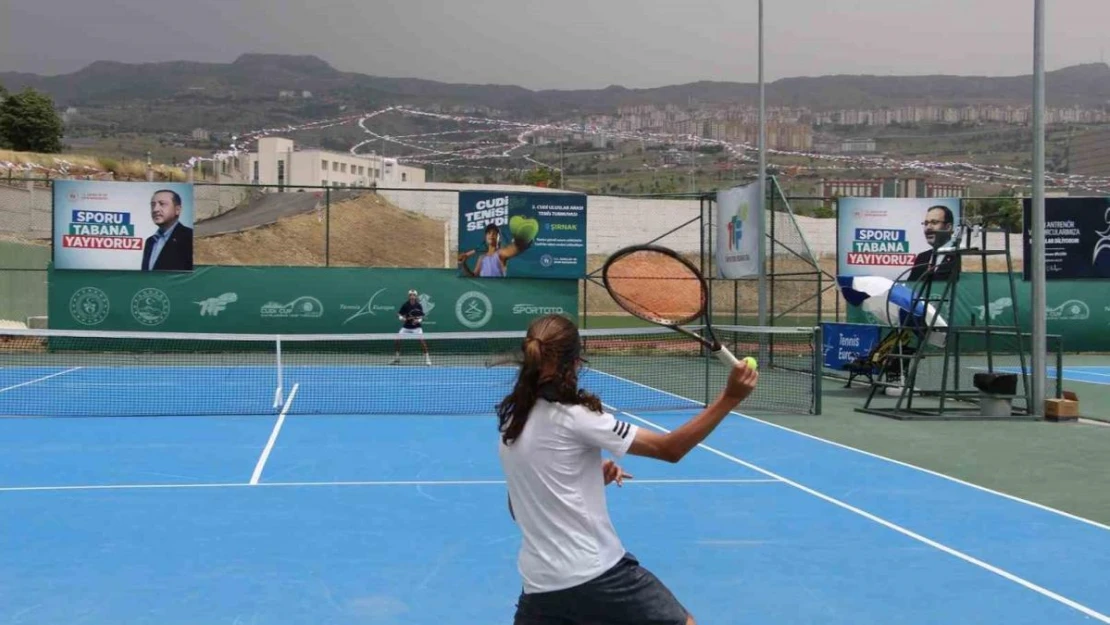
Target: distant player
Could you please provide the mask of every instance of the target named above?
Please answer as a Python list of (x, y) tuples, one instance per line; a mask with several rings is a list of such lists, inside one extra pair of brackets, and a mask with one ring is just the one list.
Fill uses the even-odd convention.
[[(422, 323), (425, 313), (418, 299), (418, 294), (416, 290), (409, 290), (407, 299), (398, 312), (398, 316), (403, 325), (398, 334), (405, 335), (412, 334), (423, 335)], [(400, 364), (401, 348), (402, 339), (396, 339), (395, 344), (395, 358), (391, 364)], [(420, 342), (425, 357), (426, 365), (431, 366), (429, 350), (425, 341), (421, 337)]]

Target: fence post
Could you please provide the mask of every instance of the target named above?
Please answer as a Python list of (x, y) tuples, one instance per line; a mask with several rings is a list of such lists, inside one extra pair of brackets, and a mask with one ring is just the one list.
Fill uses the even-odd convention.
[(330, 187), (326, 187), (325, 192), (325, 267), (330, 267)]
[(822, 390), (823, 380), (822, 376), (823, 364), (823, 336), (821, 324), (819, 323), (815, 325), (813, 352), (813, 381), (814, 403), (814, 415), (822, 415)]

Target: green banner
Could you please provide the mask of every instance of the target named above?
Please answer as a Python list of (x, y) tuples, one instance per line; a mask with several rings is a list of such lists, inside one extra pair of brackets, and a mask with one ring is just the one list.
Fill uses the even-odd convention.
[(554, 312), (577, 318), (578, 281), (513, 279), (479, 280), (460, 278), (454, 269), (433, 269), (203, 266), (190, 273), (179, 273), (51, 270), (49, 274), (49, 327), (53, 329), (83, 329), (133, 331), (294, 334), (391, 333), (401, 328), (397, 313), (411, 288), (417, 290), (426, 313), (425, 332), (496, 331), (523, 330), (535, 316)]
[[(1062, 336), (1064, 350), (1072, 352), (1110, 351), (1110, 287), (1097, 287), (1090, 281), (1048, 281), (1046, 285), (1047, 313), (1047, 334)], [(1006, 273), (987, 273), (987, 295), (984, 298), (983, 273), (963, 273), (957, 286), (956, 312), (943, 309), (940, 313), (950, 324), (963, 327), (972, 326), (1012, 326), (1015, 302), (1017, 306), (1019, 328), (1024, 332), (1031, 332), (1031, 283), (1023, 281), (1019, 274), (1014, 277), (1016, 300), (1011, 293)], [(848, 307), (848, 322), (870, 323), (865, 314), (853, 307)], [(941, 295), (944, 285), (938, 284), (933, 287), (935, 295)]]

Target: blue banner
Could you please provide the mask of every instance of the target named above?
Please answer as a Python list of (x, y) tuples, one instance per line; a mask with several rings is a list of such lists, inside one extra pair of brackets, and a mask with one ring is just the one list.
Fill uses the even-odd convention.
[(835, 370), (842, 370), (844, 365), (859, 357), (863, 357), (870, 353), (881, 339), (880, 327), (875, 325), (840, 323), (822, 323), (823, 343), (823, 357), (824, 367)]
[(53, 266), (61, 270), (188, 271), (193, 270), (193, 236), (194, 214), (193, 186), (186, 183), (94, 181), (78, 180), (58, 180), (53, 182)]
[(576, 279), (584, 277), (586, 268), (586, 214), (587, 196), (582, 194), (485, 192), (460, 192), (458, 209), (459, 257), (459, 274), (468, 277), (494, 277)]

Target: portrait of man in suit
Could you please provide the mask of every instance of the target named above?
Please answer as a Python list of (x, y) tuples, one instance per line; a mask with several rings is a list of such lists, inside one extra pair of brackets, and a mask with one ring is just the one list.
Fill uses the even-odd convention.
[(927, 210), (925, 219), (922, 223), (925, 238), (930, 248), (916, 255), (913, 266), (907, 278), (908, 282), (915, 282), (925, 277), (937, 281), (946, 281), (953, 271), (959, 272), (959, 264), (958, 257), (952, 254), (943, 255), (942, 260), (937, 264), (937, 250), (950, 241), (953, 235), (954, 227), (954, 218), (952, 210), (946, 206), (940, 205), (934, 205)]
[(150, 200), (151, 219), (158, 228), (157, 232), (146, 239), (143, 250), (142, 271), (191, 271), (193, 267), (193, 230), (179, 222), (182, 206), (181, 196), (174, 191), (162, 189), (155, 192)]

